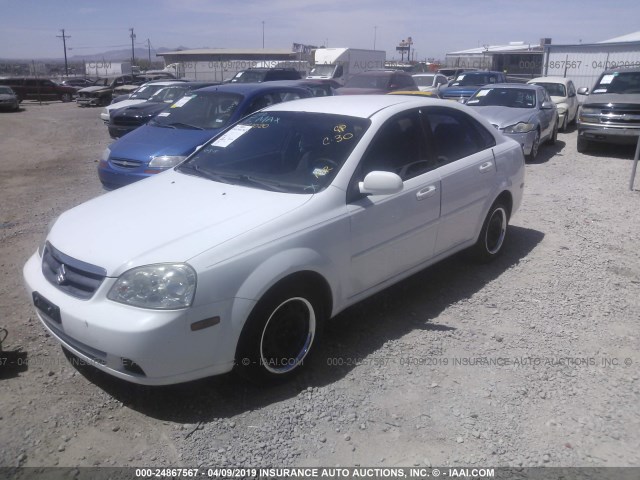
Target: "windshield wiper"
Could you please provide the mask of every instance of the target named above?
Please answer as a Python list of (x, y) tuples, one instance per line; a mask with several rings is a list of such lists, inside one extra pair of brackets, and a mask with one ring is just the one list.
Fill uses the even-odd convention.
[(166, 124), (168, 126), (174, 128), (186, 128), (198, 130), (204, 130), (203, 128), (193, 125), (185, 123), (179, 122), (175, 122)]
[(285, 192), (287, 189), (283, 189), (279, 183), (257, 178), (244, 174), (239, 174), (235, 175), (231, 174), (223, 174), (222, 177), (229, 180), (239, 181), (246, 185), (252, 185), (267, 189), (267, 190), (281, 192)]
[(204, 170), (200, 165), (193, 163), (184, 163), (178, 167), (178, 171), (182, 172), (186, 174), (194, 174), (201, 177), (222, 183), (230, 184), (231, 182), (227, 180), (221, 176), (212, 172), (208, 170)]
[(161, 123), (156, 121), (152, 121), (148, 123), (148, 124), (152, 126), (155, 126), (163, 128), (168, 128), (175, 129), (178, 127), (172, 126), (172, 124)]

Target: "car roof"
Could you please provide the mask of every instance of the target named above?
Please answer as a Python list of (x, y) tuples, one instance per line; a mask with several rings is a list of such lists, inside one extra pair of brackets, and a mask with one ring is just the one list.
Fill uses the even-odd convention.
[(285, 88), (307, 91), (304, 87), (292, 85), (280, 85), (281, 81), (269, 81), (271, 82), (251, 83), (227, 83), (219, 85), (216, 85), (199, 89), (200, 92), (216, 92), (216, 91), (246, 95), (254, 93), (273, 91)]
[(546, 77), (537, 77), (527, 81), (528, 84), (537, 82), (546, 83), (555, 83), (568, 84), (571, 80), (567, 78), (554, 76), (548, 76)]
[(285, 102), (267, 107), (266, 111), (298, 111), (335, 114), (356, 117), (367, 118), (384, 109), (406, 103), (407, 108), (434, 105), (444, 105), (459, 109), (459, 104), (452, 105), (453, 102), (426, 97), (403, 95), (351, 95), (349, 96), (338, 96), (316, 97)]
[(479, 87), (480, 89), (493, 88), (500, 88), (519, 89), (534, 90), (543, 89), (543, 87), (538, 85), (519, 83), (497, 83), (493, 84), (489, 84)]

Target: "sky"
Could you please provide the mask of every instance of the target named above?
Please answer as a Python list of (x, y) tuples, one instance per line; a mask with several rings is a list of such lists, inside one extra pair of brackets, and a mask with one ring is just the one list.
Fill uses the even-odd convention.
[(105, 51), (131, 48), (130, 28), (134, 28), (136, 47), (146, 47), (148, 38), (153, 48), (262, 48), (264, 27), (264, 48), (289, 49), (293, 43), (332, 47), (373, 48), (386, 51), (388, 60), (401, 58), (395, 49), (399, 42), (411, 36), (416, 60), (444, 59), (446, 53), (489, 45), (503, 45), (517, 41), (536, 44), (544, 37), (550, 37), (554, 44), (594, 43), (640, 30), (640, 0), (529, 0), (271, 0), (0, 0), (0, 59), (31, 59), (64, 58), (61, 29), (66, 29), (68, 56), (98, 54)]

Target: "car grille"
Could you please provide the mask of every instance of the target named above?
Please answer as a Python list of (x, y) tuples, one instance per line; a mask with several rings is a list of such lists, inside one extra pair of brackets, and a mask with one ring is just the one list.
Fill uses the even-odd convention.
[(610, 106), (608, 105), (594, 106), (600, 112), (596, 114), (584, 114), (583, 117), (589, 117), (589, 121), (594, 121), (603, 125), (608, 126), (626, 127), (635, 128), (640, 128), (640, 106), (636, 104), (622, 104)]
[(145, 123), (149, 119), (147, 118), (143, 119), (134, 117), (111, 117), (110, 121), (113, 125), (126, 126), (139, 126)]
[(91, 298), (106, 276), (106, 270), (100, 267), (86, 263), (68, 256), (54, 248), (48, 241), (43, 252), (42, 271), (44, 276), (50, 283), (60, 290), (72, 296), (82, 299), (87, 299)]
[(140, 167), (142, 164), (142, 162), (134, 160), (125, 159), (119, 158), (111, 158), (110, 161), (111, 164), (118, 167), (128, 169), (134, 169)]

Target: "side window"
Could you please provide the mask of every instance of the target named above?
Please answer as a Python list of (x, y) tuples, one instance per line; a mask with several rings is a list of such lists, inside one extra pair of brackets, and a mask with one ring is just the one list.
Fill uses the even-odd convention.
[(397, 173), (403, 181), (415, 177), (431, 169), (436, 165), (429, 162), (425, 139), (420, 120), (420, 114), (418, 110), (405, 112), (391, 119), (379, 130), (361, 161), (359, 178), (363, 179), (370, 171), (386, 171)]
[(432, 139), (436, 153), (438, 166), (449, 163), (495, 146), (495, 140), (492, 134), (474, 119), (463, 112), (457, 110), (444, 108), (434, 108), (426, 111), (427, 128), (432, 134)]
[(32, 87), (37, 87), (37, 81), (34, 79), (26, 79), (25, 82), (25, 86)]
[(568, 84), (568, 96), (571, 97), (575, 96), (576, 94), (576, 90), (574, 85), (573, 82), (569, 81)]
[(271, 105), (278, 103), (278, 99), (277, 101), (272, 94), (266, 94), (256, 98), (251, 104), (246, 113), (247, 115), (254, 112)]
[(280, 93), (280, 101), (283, 102), (289, 101), (302, 98), (301, 95), (297, 92), (284, 92)]
[(50, 80), (46, 80), (46, 79), (44, 80), (40, 80), (40, 85), (44, 87), (53, 87), (54, 85), (52, 81)]

